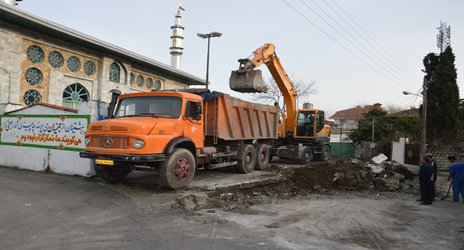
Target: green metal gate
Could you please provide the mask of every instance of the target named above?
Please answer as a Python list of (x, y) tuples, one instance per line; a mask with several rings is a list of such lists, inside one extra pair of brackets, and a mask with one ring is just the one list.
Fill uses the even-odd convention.
[(332, 152), (332, 156), (339, 157), (354, 157), (355, 155), (355, 147), (353, 143), (341, 142), (330, 142)]

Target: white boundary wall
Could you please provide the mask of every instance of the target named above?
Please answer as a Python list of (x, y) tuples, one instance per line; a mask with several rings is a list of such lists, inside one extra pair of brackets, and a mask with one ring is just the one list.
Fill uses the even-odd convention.
[[(79, 152), (53, 149), (20, 146), (0, 145), (0, 166), (37, 171), (52, 172), (62, 174), (84, 176), (86, 177), (95, 175), (92, 162), (90, 159), (79, 158)], [(10, 114), (38, 114), (55, 115), (59, 114), (66, 115), (77, 115), (75, 113), (48, 107), (35, 106), (21, 110)], [(91, 115), (91, 122), (96, 120), (96, 105), (86, 103), (82, 103), (79, 106), (79, 114), (86, 114)], [(106, 109), (106, 105), (101, 107)]]
[(398, 142), (393, 141), (392, 144), (392, 161), (395, 161), (401, 164), (404, 164), (405, 152), (405, 147), (407, 138), (400, 138)]

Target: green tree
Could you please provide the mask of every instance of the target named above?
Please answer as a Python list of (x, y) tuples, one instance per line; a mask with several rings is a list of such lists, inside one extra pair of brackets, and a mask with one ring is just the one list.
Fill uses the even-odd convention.
[(372, 141), (372, 130), (374, 130), (374, 142), (378, 142), (383, 138), (391, 136), (391, 129), (389, 129), (389, 125), (387, 117), (387, 112), (380, 109), (373, 109), (368, 112), (364, 114), (364, 118), (358, 121), (358, 128), (353, 130), (349, 136), (351, 140), (355, 142), (366, 141)]
[(385, 154), (387, 157), (391, 157), (392, 141), (396, 141), (400, 138), (408, 138), (412, 141), (418, 141), (420, 137), (420, 117), (399, 117), (395, 118), (387, 116), (387, 112), (380, 109), (374, 109), (364, 114), (364, 118), (358, 122), (358, 128), (353, 130), (349, 137), (355, 142), (367, 141), (372, 142), (372, 127), (374, 127), (374, 141), (377, 145), (376, 152)]
[(427, 86), (427, 138), (430, 143), (435, 143), (452, 142), (457, 139), (457, 135), (460, 134), (461, 116), (460, 110), (459, 91), (456, 80), (457, 76), (455, 65), (455, 57), (449, 45), (442, 54), (438, 55), (430, 53), (423, 59), (424, 67), (425, 79)]

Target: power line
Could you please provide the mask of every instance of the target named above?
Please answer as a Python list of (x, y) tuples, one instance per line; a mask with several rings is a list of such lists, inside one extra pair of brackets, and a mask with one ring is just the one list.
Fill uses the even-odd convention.
[(397, 80), (392, 79), (390, 75), (387, 75), (380, 71), (375, 68), (364, 60), (343, 44), (336, 39), (323, 29), (315, 23), (312, 21), (297, 9), (286, 1), (287, 0), (282, 0), (282, 2), (283, 2), (294, 11), (304, 19), (315, 27), (320, 31), (323, 33), (333, 41), (343, 48), (361, 62), (372, 70), (380, 74), (389, 79), (398, 86), (402, 88), (404, 88), (405, 87), (400, 84), (395, 81)]
[[(348, 33), (354, 40), (358, 42), (358, 45), (350, 39), (341, 32), (329, 22), (315, 10), (307, 4), (302, 0), (300, 0), (301, 3), (318, 17), (333, 30), (337, 33), (350, 44), (356, 49), (363, 54), (366, 58), (370, 60), (393, 78), (401, 84), (404, 81), (397, 74), (395, 69), (391, 70), (391, 66), (382, 61), (377, 58), (372, 58), (365, 50), (367, 50), (371, 53), (373, 52), (365, 46), (357, 39), (352, 36), (350, 32), (347, 32), (345, 28), (343, 27), (329, 15), (312, 0), (311, 1), (317, 7), (334, 22), (341, 27), (341, 29)], [(386, 69), (390, 66), (390, 70)], [(359, 43), (362, 46), (358, 46)], [(365, 49), (364, 51), (361, 47)], [(406, 85), (401, 85), (404, 87)]]
[[(396, 72), (400, 72), (403, 76), (404, 77), (408, 78), (411, 82), (416, 82), (416, 77), (410, 72), (406, 71), (404, 66), (400, 65), (389, 57), (377, 47), (372, 44), (369, 40), (364, 37), (366, 36), (362, 34), (336, 10), (325, 0), (322, 1), (332, 10), (333, 14), (334, 13), (347, 25), (366, 43), (377, 53), (373, 53), (369, 48), (368, 50), (377, 57), (377, 55), (383, 58), (389, 62), (385, 64), (391, 67), (391, 69), (395, 70)], [(361, 42), (353, 36), (352, 37), (361, 44), (364, 44)], [(351, 34), (350, 32), (343, 28), (347, 33)], [(317, 5), (313, 0), (311, 0), (313, 3)], [(325, 14), (328, 15), (330, 18), (330, 14)], [(383, 61), (381, 62), (385, 63), (384, 59)], [(367, 49), (367, 48), (363, 46), (363, 47)]]
[[(343, 7), (338, 4), (336, 0), (332, 0), (332, 1), (351, 21), (354, 24), (366, 35), (368, 39), (367, 39), (350, 24), (345, 20), (347, 19), (341, 18), (346, 21), (345, 22), (349, 24), (352, 29), (356, 31), (361, 37), (373, 47), (375, 47), (369, 40), (369, 39), (373, 41), (381, 51), (378, 51), (381, 53), (388, 59), (392, 62), (393, 62), (393, 65), (406, 74), (413, 76), (414, 76), (414, 74), (406, 69), (407, 68), (398, 61), (385, 49), (371, 36), (365, 30), (359, 23), (355, 20), (351, 16)], [(329, 7), (330, 5), (325, 1), (327, 0), (323, 0)]]

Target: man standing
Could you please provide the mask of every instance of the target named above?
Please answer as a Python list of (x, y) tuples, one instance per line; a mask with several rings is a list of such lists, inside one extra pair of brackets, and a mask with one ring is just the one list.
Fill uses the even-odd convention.
[(459, 201), (459, 195), (460, 193), (464, 201), (464, 154), (460, 154), (460, 159), (459, 161), (454, 163), (450, 166), (449, 171), (450, 176), (452, 179), (453, 201), (455, 202)]
[(420, 205), (428, 205), (432, 204), (433, 183), (433, 179), (432, 177), (433, 173), (433, 169), (428, 156), (424, 155), (423, 159), (423, 163), (420, 167), (419, 172), (419, 181), (420, 185), (421, 201)]
[(429, 159), (430, 163), (432, 167), (433, 172), (431, 180), (432, 180), (432, 201), (435, 201), (436, 189), (436, 183), (438, 172), (438, 167), (437, 162), (433, 159), (433, 155), (430, 153), (425, 154)]

